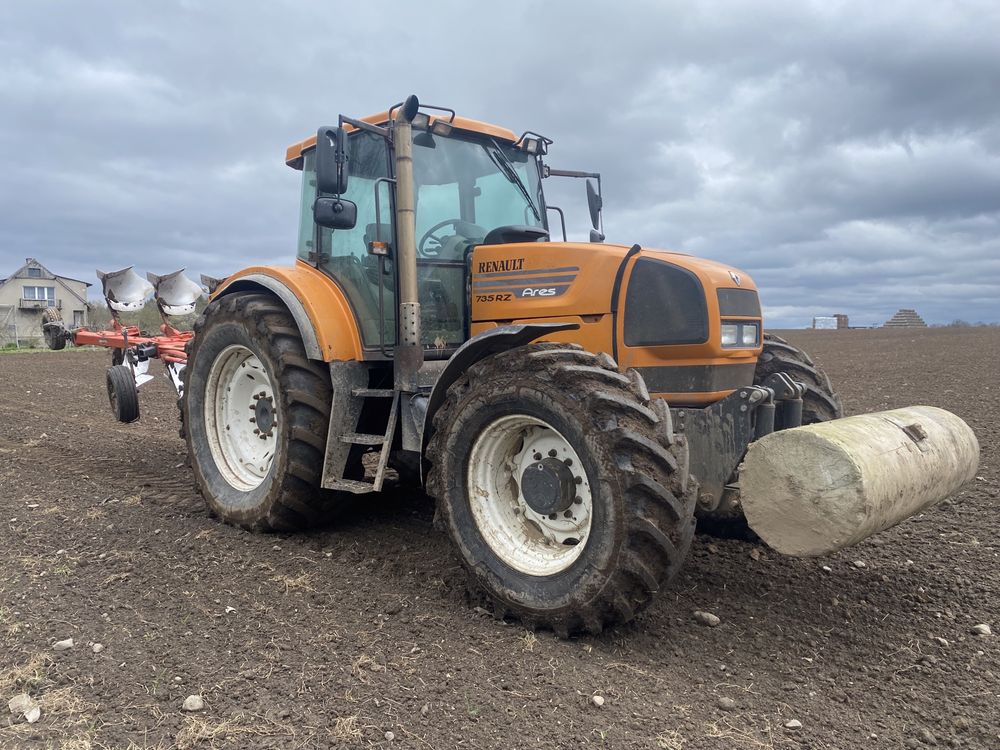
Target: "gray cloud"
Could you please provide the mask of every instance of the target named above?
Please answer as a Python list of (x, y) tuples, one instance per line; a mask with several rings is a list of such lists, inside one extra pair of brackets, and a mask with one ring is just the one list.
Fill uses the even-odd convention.
[[(683, 250), (737, 265), (758, 280), (773, 325), (804, 325), (813, 315), (847, 311), (857, 323), (880, 323), (901, 306), (916, 307), (929, 321), (1000, 320), (1000, 10), (995, 3), (618, 3), (521, 2), (499, 8), (456, 2), (354, 4), (306, 2), (52, 3), (23, 1), (0, 7), (0, 154), (0, 275), (33, 255), (62, 273), (90, 279), (95, 267), (137, 266), (160, 273), (181, 266), (218, 276), (246, 264), (290, 261), (297, 231), (299, 175), (283, 165), (284, 148), (342, 112), (357, 115), (378, 111), (409, 93), (518, 130), (530, 128), (555, 137), (552, 166), (600, 170), (604, 174), (608, 239)], [(586, 231), (582, 185), (550, 182), (552, 197), (566, 208), (574, 237)]]

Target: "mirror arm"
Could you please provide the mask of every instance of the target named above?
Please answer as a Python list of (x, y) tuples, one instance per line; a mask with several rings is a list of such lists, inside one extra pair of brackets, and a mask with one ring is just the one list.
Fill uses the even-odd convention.
[(342, 127), (346, 124), (351, 126), (357, 129), (366, 131), (387, 139), (389, 138), (389, 129), (374, 125), (364, 121), (351, 118), (341, 114), (339, 117), (339, 126)]
[(560, 219), (563, 238), (563, 242), (567, 242), (567, 236), (565, 218), (563, 210), (559, 207), (554, 205), (546, 205), (546, 211), (554, 211), (558, 213)]
[(600, 180), (600, 174), (598, 173), (570, 170), (563, 170), (550, 168), (546, 164), (543, 176), (554, 176), (580, 178), (595, 178)]

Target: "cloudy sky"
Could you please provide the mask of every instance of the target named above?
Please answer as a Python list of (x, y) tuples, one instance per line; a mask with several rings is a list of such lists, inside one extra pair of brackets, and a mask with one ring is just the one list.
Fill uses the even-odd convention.
[[(879, 324), (900, 307), (914, 307), (930, 322), (1000, 320), (1000, 3), (985, 2), (587, 2), (276, 2), (60, 2), (4, 0), (0, 10), (0, 277), (33, 255), (58, 273), (93, 280), (93, 270), (129, 266), (161, 273), (186, 265), (192, 274), (223, 275), (249, 263), (285, 263), (293, 257), (298, 211), (298, 174), (283, 165), (284, 148), (344, 113), (361, 117), (411, 94), (520, 131), (531, 128), (555, 139), (550, 165), (603, 172), (608, 240), (688, 251), (741, 267), (762, 285), (769, 325), (802, 326), (814, 315), (847, 312), (855, 324)], [(558, 187), (550, 183), (579, 237), (586, 232), (582, 184)]]

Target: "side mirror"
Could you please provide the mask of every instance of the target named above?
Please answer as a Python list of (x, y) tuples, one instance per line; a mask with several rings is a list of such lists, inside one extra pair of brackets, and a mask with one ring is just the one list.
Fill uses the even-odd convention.
[(314, 203), (313, 210), (315, 223), (319, 226), (332, 229), (351, 229), (356, 225), (357, 217), (357, 205), (351, 201), (342, 198), (320, 197)]
[(318, 192), (339, 195), (346, 193), (348, 181), (348, 159), (346, 150), (347, 140), (346, 132), (342, 127), (326, 126), (319, 129), (317, 133), (316, 154), (316, 176)]
[(597, 231), (600, 227), (600, 214), (602, 207), (602, 199), (600, 195), (595, 189), (593, 183), (588, 179), (586, 183), (587, 201), (593, 228)]

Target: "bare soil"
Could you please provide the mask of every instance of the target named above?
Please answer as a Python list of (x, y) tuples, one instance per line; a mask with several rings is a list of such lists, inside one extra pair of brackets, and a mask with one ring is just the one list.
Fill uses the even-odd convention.
[[(371, 498), (335, 527), (290, 535), (256, 536), (216, 522), (191, 488), (170, 387), (160, 379), (142, 389), (142, 422), (124, 426), (112, 421), (104, 391), (105, 352), (0, 356), (0, 687), (2, 701), (26, 691), (41, 704), (41, 719), (32, 725), (5, 711), (0, 721), (0, 748), (342, 748), (717, 748), (1000, 747), (1000, 638), (969, 633), (980, 622), (1000, 631), (998, 483), (1000, 479), (1000, 329), (787, 332), (827, 369), (851, 413), (922, 403), (949, 408), (971, 423), (983, 446), (979, 478), (940, 506), (831, 559), (786, 559), (754, 543), (699, 536), (688, 564), (671, 589), (633, 623), (602, 635), (566, 641), (485, 616), (467, 604), (462, 573), (446, 539), (432, 528), (433, 502), (419, 493), (398, 491)], [(706, 628), (691, 617), (695, 609), (718, 614), (722, 625)], [(204, 710), (184, 713), (181, 703), (191, 694), (204, 696)], [(53, 643), (73, 637), (74, 648), (55, 652)]]

